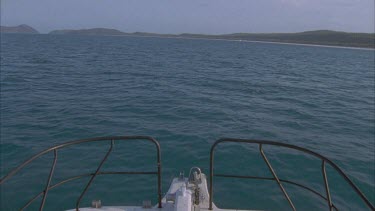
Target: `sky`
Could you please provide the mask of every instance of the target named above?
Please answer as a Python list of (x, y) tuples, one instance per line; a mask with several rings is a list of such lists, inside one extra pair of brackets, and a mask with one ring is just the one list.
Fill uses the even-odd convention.
[(76, 29), (100, 27), (117, 29), (126, 32), (136, 32), (173, 33), (171, 34), (186, 33), (221, 34), (243, 32), (253, 33), (286, 32), (299, 32), (303, 31), (325, 29), (352, 32), (367, 32), (374, 33), (374, 0), (1, 0), (1, 25), (10, 26), (25, 24), (29, 25), (43, 33), (58, 29)]

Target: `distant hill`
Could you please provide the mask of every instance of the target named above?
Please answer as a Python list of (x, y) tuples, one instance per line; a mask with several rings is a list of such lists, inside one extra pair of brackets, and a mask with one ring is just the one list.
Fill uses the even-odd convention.
[(235, 34), (221, 35), (215, 36), (218, 38), (240, 40), (262, 41), (277, 42), (295, 43), (306, 44), (329, 45), (339, 46), (358, 47), (375, 48), (375, 33), (351, 33), (334, 31), (326, 30), (318, 30), (316, 31), (309, 31), (297, 33), (278, 33), (256, 34), (239, 33)]
[[(217, 39), (248, 41), (255, 41), (278, 42), (286, 43), (307, 44), (353, 47), (375, 48), (375, 33), (352, 33), (327, 30), (308, 31), (295, 33), (239, 33), (216, 35), (194, 34), (185, 33), (181, 34), (162, 34), (142, 32), (127, 33), (115, 29), (101, 28), (90, 28), (92, 29), (64, 30), (55, 30), (50, 32), (49, 34), (69, 35), (86, 35), (109, 36), (132, 36), (155, 37), (186, 38)], [(37, 34), (40, 32), (29, 26), (24, 24), (17, 26), (0, 26), (0, 33), (14, 33), (33, 34)]]
[(327, 30), (318, 30), (316, 31), (310, 31), (295, 33), (240, 33), (217, 35), (186, 34), (180, 34), (179, 37), (201, 38), (214, 39), (240, 40), (245, 41), (256, 41), (277, 42), (288, 43), (305, 44), (328, 45), (335, 46), (358, 47), (371, 48), (375, 48), (375, 33), (352, 33), (342, 32)]
[(62, 34), (85, 35), (97, 35), (120, 36), (133, 36), (156, 37), (188, 38), (220, 39), (232, 40), (253, 41), (279, 42), (286, 43), (309, 44), (324, 45), (339, 46), (354, 47), (375, 48), (375, 33), (353, 33), (325, 30), (308, 31), (296, 33), (238, 33), (218, 35), (192, 34), (185, 33), (183, 34), (162, 34), (142, 32), (126, 33), (115, 29), (99, 28), (94, 28), (92, 29), (68, 30), (56, 30), (49, 33), (52, 34)]
[(15, 33), (32, 34), (39, 34), (39, 32), (33, 28), (27, 25), (23, 24), (22, 25), (16, 26), (0, 26), (0, 33)]
[(118, 35), (125, 35), (126, 33), (120, 31), (115, 29), (99, 28), (93, 28), (91, 29), (70, 30), (55, 30), (50, 32), (49, 34), (65, 34), (82, 35), (113, 35), (111, 36)]

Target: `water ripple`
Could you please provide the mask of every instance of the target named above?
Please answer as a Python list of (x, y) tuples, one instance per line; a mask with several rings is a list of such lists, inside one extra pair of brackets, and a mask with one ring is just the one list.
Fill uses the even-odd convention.
[[(223, 137), (251, 138), (279, 140), (308, 148), (321, 153), (337, 162), (364, 191), (371, 200), (375, 202), (375, 167), (374, 62), (374, 51), (255, 43), (217, 41), (126, 37), (94, 37), (39, 35), (1, 35), (1, 175), (32, 154), (52, 145), (70, 140), (95, 136), (144, 134), (156, 137), (162, 144), (164, 189), (168, 186), (168, 179), (182, 170), (188, 171), (190, 166), (201, 166), (207, 174), (209, 146), (217, 139)], [(297, 178), (308, 179), (312, 186), (322, 188), (319, 167), (316, 169), (317, 177), (311, 175), (314, 168), (295, 159), (290, 160), (290, 155), (275, 150), (271, 155), (273, 162), (280, 165), (280, 172), (292, 178), (297, 177), (295, 170), (286, 167), (291, 163), (299, 164), (306, 173)], [(237, 154), (232, 148), (222, 149), (223, 156), (229, 155), (222, 166), (229, 172), (238, 170), (234, 162), (249, 163), (249, 167), (242, 170), (253, 172), (264, 168), (263, 164), (244, 156), (235, 161)], [(360, 203), (344, 191), (337, 175), (329, 173), (337, 195), (335, 199), (344, 209), (361, 209)], [(264, 194), (250, 194), (256, 202), (248, 207), (265, 207), (287, 209), (287, 205), (282, 204), (278, 195), (273, 192), (267, 194), (267, 189), (260, 189)], [(218, 196), (223, 206), (233, 207), (236, 203), (244, 206), (248, 203), (244, 188), (237, 193), (224, 181), (217, 189), (235, 196), (235, 204)], [(6, 198), (4, 207), (11, 207), (19, 204), (15, 196), (20, 193), (5, 193), (2, 188), (2, 197)], [(139, 153), (126, 159), (131, 165), (142, 167), (142, 158), (148, 154)], [(89, 153), (72, 157), (82, 159), (75, 163), (78, 169), (90, 164)], [(73, 185), (63, 190), (64, 201), (56, 207), (65, 207), (75, 194), (68, 194)], [(301, 203), (302, 208), (321, 209), (323, 205), (311, 203)], [(113, 195), (131, 194), (128, 188), (117, 187)], [(141, 181), (128, 179), (118, 182), (131, 182), (133, 186), (142, 185), (148, 180)], [(32, 168), (28, 173), (40, 178), (44, 173)], [(25, 177), (18, 177), (12, 185), (25, 184)], [(236, 186), (255, 188), (244, 181), (237, 181)], [(291, 189), (293, 195), (302, 197), (301, 190)], [(74, 172), (68, 169), (60, 169), (62, 176)], [(140, 199), (130, 198), (134, 200), (142, 200), (147, 194), (140, 193)], [(264, 202), (263, 195), (268, 195), (272, 198)], [(60, 167), (70, 166), (60, 160)], [(111, 200), (109, 196), (103, 196), (102, 201)], [(104, 184), (110, 185), (111, 180), (104, 180)], [(61, 199), (57, 194), (49, 197)], [(123, 162), (114, 162), (115, 167)]]

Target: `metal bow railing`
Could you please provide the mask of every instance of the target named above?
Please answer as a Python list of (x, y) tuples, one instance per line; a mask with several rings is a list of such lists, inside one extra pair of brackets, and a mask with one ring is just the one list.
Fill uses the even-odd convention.
[[(41, 203), (38, 210), (43, 210), (47, 196), (48, 192), (52, 189), (57, 187), (65, 183), (84, 177), (90, 177), (89, 181), (83, 190), (76, 202), (76, 210), (79, 211), (80, 202), (97, 175), (120, 174), (144, 174), (148, 175), (152, 174), (158, 177), (157, 181), (158, 207), (162, 208), (161, 198), (162, 200), (161, 189), (161, 152), (159, 143), (153, 138), (148, 136), (112, 136), (108, 137), (99, 137), (87, 139), (83, 139), (64, 143), (47, 149), (35, 155), (8, 173), (7, 175), (0, 179), (0, 186), (2, 184), (13, 176), (23, 168), (39, 157), (48, 153), (53, 152), (54, 158), (45, 187), (41, 192), (29, 200), (20, 210), (27, 208), (31, 204), (38, 198), (42, 196)], [(110, 141), (110, 147), (98, 166), (95, 172), (91, 173), (83, 174), (74, 176), (61, 181), (51, 186), (51, 181), (53, 177), (58, 156), (58, 151), (63, 148), (73, 145), (90, 142), (98, 142), (101, 141)], [(152, 171), (148, 172), (144, 171), (140, 172), (130, 171), (123, 172), (125, 171), (106, 172), (100, 171), (102, 166), (112, 151), (115, 141), (126, 141), (128, 140), (142, 140), (149, 141), (155, 144), (156, 149), (157, 153), (157, 171)]]
[[(295, 211), (296, 209), (291, 199), (283, 186), (283, 183), (291, 184), (299, 187), (309, 191), (313, 193), (326, 201), (329, 210), (332, 211), (333, 209), (338, 210), (336, 206), (332, 202), (326, 171), (326, 164), (328, 164), (339, 173), (357, 194), (365, 203), (369, 209), (375, 211), (375, 207), (371, 203), (361, 191), (337, 165), (327, 158), (319, 154), (307, 149), (293, 145), (279, 142), (272, 141), (258, 140), (236, 139), (230, 138), (225, 138), (217, 140), (212, 146), (210, 153), (210, 179), (209, 196), (210, 194), (209, 203), (209, 210), (213, 209), (213, 176), (221, 177), (240, 178), (250, 179), (271, 180), (276, 181), (281, 191), (290, 205), (291, 209)], [(322, 161), (321, 165), (321, 169), (325, 188), (326, 196), (324, 196), (317, 191), (311, 188), (301, 184), (291, 181), (279, 178), (274, 170), (271, 165), (265, 154), (263, 149), (263, 145), (269, 145), (293, 149), (306, 153), (318, 158)], [(264, 177), (250, 176), (240, 175), (218, 174), (214, 174), (214, 153), (215, 147), (224, 142), (240, 143), (251, 144), (257, 144), (259, 147), (259, 151), (262, 157), (271, 173), (273, 177)]]
[[(287, 200), (292, 210), (296, 210), (294, 205), (288, 194), (283, 186), (283, 183), (294, 185), (309, 191), (326, 201), (329, 210), (339, 210), (332, 202), (326, 171), (326, 164), (328, 164), (338, 172), (365, 203), (370, 210), (375, 210), (374, 206), (359, 189), (339, 167), (326, 157), (307, 149), (293, 145), (271, 141), (238, 139), (224, 138), (215, 142), (211, 148), (210, 155), (210, 167), (209, 208), (211, 211), (213, 208), (213, 176), (222, 177), (256, 179), (276, 181), (280, 189)], [(24, 162), (13, 170), (8, 174), (0, 179), (0, 186), (9, 179), (26, 166), (39, 157), (53, 151), (54, 157), (47, 181), (44, 189), (28, 201), (20, 210), (27, 208), (30, 205), (38, 198), (42, 196), (42, 198), (39, 210), (43, 210), (49, 190), (53, 189), (61, 185), (74, 180), (85, 177), (91, 177), (76, 202), (76, 210), (79, 211), (80, 202), (97, 175), (120, 174), (136, 174), (157, 175), (158, 208), (162, 208), (161, 181), (161, 152), (159, 143), (154, 138), (147, 136), (114, 136), (112, 137), (101, 137), (72, 141), (49, 148), (37, 154)], [(309, 187), (292, 181), (279, 178), (270, 163), (263, 149), (263, 145), (270, 145), (293, 149), (306, 153), (318, 158), (322, 161), (321, 165), (321, 169), (325, 188), (326, 196), (324, 196), (317, 191)], [(253, 144), (257, 144), (259, 147), (259, 151), (262, 157), (270, 171), (273, 177), (263, 177), (240, 175), (218, 174), (214, 174), (213, 168), (214, 154), (214, 150), (217, 145), (225, 142), (229, 142)], [(90, 142), (98, 142), (100, 141), (110, 141), (110, 147), (98, 166), (95, 172), (77, 175), (58, 182), (52, 185), (51, 182), (53, 177), (58, 156), (58, 151), (63, 148), (73, 145)], [(149, 141), (155, 144), (157, 151), (157, 171), (144, 171), (140, 172), (132, 171), (100, 171), (102, 166), (112, 151), (115, 141), (125, 141), (127, 140), (144, 140)]]

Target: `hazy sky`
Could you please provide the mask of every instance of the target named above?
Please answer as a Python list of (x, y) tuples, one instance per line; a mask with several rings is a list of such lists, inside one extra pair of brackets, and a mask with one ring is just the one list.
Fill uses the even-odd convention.
[(1, 0), (1, 25), (11, 26), (12, 25), (27, 24), (42, 32), (48, 32), (55, 29), (74, 29), (100, 27), (115, 28), (127, 32), (141, 31), (146, 32), (171, 33), (184, 33), (182, 32), (211, 34), (241, 32), (292, 32), (321, 29), (362, 32), (374, 32), (374, 0), (183, 0), (59, 0)]

